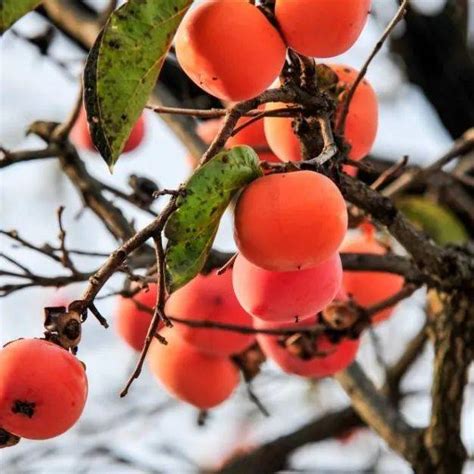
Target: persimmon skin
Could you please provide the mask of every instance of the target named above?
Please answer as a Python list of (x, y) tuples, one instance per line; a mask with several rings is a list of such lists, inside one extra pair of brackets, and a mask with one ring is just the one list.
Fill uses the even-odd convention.
[(358, 174), (358, 170), (356, 167), (349, 165), (343, 165), (342, 170), (343, 172), (352, 177), (356, 177)]
[(152, 343), (148, 355), (149, 366), (153, 375), (157, 378), (170, 394), (179, 399), (202, 409), (209, 409), (218, 405), (230, 397), (232, 393), (239, 383), (239, 373), (237, 368), (228, 358), (215, 356), (203, 353), (182, 340), (175, 328), (163, 328), (159, 333), (168, 340), (165, 346), (155, 339)]
[[(172, 294), (166, 303), (166, 314), (188, 320), (202, 320), (246, 326), (251, 326), (252, 318), (240, 305), (235, 295), (232, 285), (232, 270), (230, 269), (219, 275), (214, 271), (207, 275), (199, 275), (186, 285)], [(256, 340), (252, 334), (243, 334), (232, 331), (191, 327), (185, 324), (175, 323), (176, 332), (188, 343), (199, 350), (213, 355), (226, 356), (242, 352)]]
[(333, 300), (340, 288), (342, 281), (342, 268), (340, 256), (336, 253), (318, 266), (304, 270), (287, 272), (278, 272), (265, 270), (253, 264), (239, 254), (234, 262), (233, 273), (233, 284), (236, 295), (240, 303), (245, 310), (254, 316), (265, 321), (275, 321), (292, 322), (298, 319), (303, 319), (319, 312)]
[[(345, 125), (344, 137), (351, 146), (349, 154), (349, 158), (358, 161), (365, 157), (371, 150), (376, 138), (378, 126), (378, 101), (377, 96), (374, 90), (367, 80), (363, 79), (356, 89), (350, 104)], [(343, 65), (330, 65), (331, 69), (336, 73), (339, 79), (339, 85), (348, 91), (358, 76), (358, 71), (350, 67)], [(338, 121), (342, 108), (340, 105), (335, 115)], [(344, 96), (343, 93), (340, 100), (341, 104)]]
[[(256, 148), (260, 161), (273, 162), (280, 162), (280, 159), (270, 151), (266, 151), (268, 146), (263, 127), (263, 120), (259, 120), (244, 128), (233, 137), (229, 138), (226, 144), (227, 148), (240, 145), (247, 145)], [(223, 118), (218, 118), (205, 121), (198, 124), (196, 131), (200, 138), (207, 144), (211, 143), (219, 131), (223, 123)], [(197, 162), (193, 157), (189, 156), (188, 161), (192, 168), (196, 168)], [(251, 118), (245, 117), (238, 120), (236, 127), (238, 127)]]
[[(353, 362), (356, 356), (359, 345), (359, 340), (345, 339), (336, 344), (332, 343), (325, 335), (318, 336), (315, 340), (315, 347), (318, 352), (328, 354), (321, 356), (314, 356), (306, 360), (290, 352), (288, 348), (284, 347), (279, 341), (280, 336), (261, 334), (257, 334), (257, 341), (265, 355), (276, 363), (284, 372), (305, 377), (314, 377), (318, 378), (330, 376), (345, 368)], [(267, 322), (254, 318), (254, 326), (259, 329), (297, 328), (302, 328), (314, 325), (314, 318), (305, 319), (295, 324)]]
[(355, 42), (360, 35), (367, 20), (372, 0), (276, 0), (275, 7), (275, 15), (288, 46), (303, 55), (322, 58), (336, 56), (348, 50)]
[[(58, 436), (72, 427), (78, 420), (86, 403), (88, 388), (87, 380), (83, 366), (77, 358), (59, 346), (44, 340), (36, 339), (21, 339), (6, 345), (0, 352), (0, 427), (15, 435), (29, 439), (41, 440)], [(27, 412), (17, 411), (20, 406), (26, 407)], [(28, 414), (28, 407), (32, 410)]]
[(237, 101), (249, 99), (256, 96), (268, 88), (280, 72), (285, 60), (286, 47), (278, 32), (255, 6), (243, 1), (211, 0), (203, 3), (187, 13), (179, 27), (176, 36), (176, 53), (179, 63), (190, 78), (205, 91), (223, 100)]
[[(293, 118), (277, 117), (264, 117), (264, 129), (268, 144), (271, 150), (284, 162), (297, 162), (302, 160), (302, 148), (298, 139), (293, 130), (292, 124)], [(287, 107), (287, 104), (281, 103), (269, 103), (265, 106), (267, 111), (281, 109)]]
[[(97, 150), (93, 143), (88, 124), (86, 112), (84, 108), (82, 108), (78, 118), (71, 132), (72, 141), (80, 148), (88, 151), (97, 152)], [(140, 117), (134, 126), (124, 147), (122, 153), (127, 153), (132, 151), (139, 147), (139, 146), (143, 141), (145, 133), (145, 124), (144, 117), (140, 115)]]
[[(228, 139), (227, 144), (230, 147), (238, 145), (248, 145), (252, 147), (263, 147), (267, 146), (267, 142), (264, 130), (263, 118), (253, 122), (243, 128), (236, 134)], [(243, 117), (238, 120), (235, 128), (238, 128), (244, 125), (252, 119), (252, 117)], [(263, 112), (263, 107), (260, 108)]]
[[(365, 307), (378, 303), (400, 291), (404, 284), (404, 280), (401, 276), (394, 274), (382, 272), (369, 272), (363, 271), (359, 272), (343, 271), (343, 285), (347, 293), (351, 295), (357, 303)], [(386, 249), (375, 240), (372, 236), (364, 234), (349, 240), (342, 245), (341, 251), (351, 253), (370, 253), (380, 255), (386, 254)], [(379, 312), (372, 317), (372, 323), (379, 323), (389, 318), (392, 313), (394, 308), (390, 307)]]
[(131, 298), (120, 297), (118, 301), (117, 309), (116, 330), (120, 337), (132, 348), (137, 351), (141, 351), (143, 347), (152, 318), (152, 314), (144, 310), (138, 308), (134, 301), (151, 309), (155, 308), (157, 295), (157, 285), (149, 285), (148, 291), (144, 290), (141, 291)]
[(342, 241), (347, 229), (347, 210), (343, 197), (333, 182), (321, 174), (309, 171), (294, 172), (268, 175), (254, 181), (243, 191), (236, 205), (234, 234), (237, 245), (244, 257), (254, 264), (264, 269), (274, 271), (290, 271), (306, 269), (319, 265), (335, 253)]
[[(378, 127), (378, 100), (375, 92), (365, 78), (358, 86), (351, 101), (346, 119), (344, 136), (351, 148), (348, 154), (349, 158), (358, 161), (365, 157), (370, 151), (375, 141)], [(295, 134), (292, 127), (292, 118), (278, 117), (264, 117), (264, 128), (267, 141), (271, 149), (282, 161), (287, 162), (291, 161), (296, 162), (302, 160), (302, 149), (298, 138)], [(345, 65), (330, 65), (331, 69), (336, 73), (339, 79), (338, 87), (347, 92), (358, 76), (358, 71)], [(338, 106), (336, 112), (336, 124), (340, 117), (345, 94), (341, 93), (338, 99)], [(273, 110), (283, 108), (287, 105), (280, 103), (270, 103), (266, 105), (266, 110)]]

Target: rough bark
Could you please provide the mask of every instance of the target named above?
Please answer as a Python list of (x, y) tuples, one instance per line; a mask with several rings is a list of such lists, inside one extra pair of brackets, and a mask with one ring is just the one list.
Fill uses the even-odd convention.
[(435, 351), (434, 374), (432, 389), (432, 410), (430, 424), (424, 435), (424, 442), (431, 464), (432, 472), (443, 474), (452, 474), (461, 473), (467, 454), (462, 442), (460, 434), (461, 413), (463, 404), (463, 394), (467, 379), (467, 372), (474, 355), (474, 308), (472, 298), (465, 294), (454, 294), (443, 296), (443, 304), (444, 310), (435, 316), (431, 328)]

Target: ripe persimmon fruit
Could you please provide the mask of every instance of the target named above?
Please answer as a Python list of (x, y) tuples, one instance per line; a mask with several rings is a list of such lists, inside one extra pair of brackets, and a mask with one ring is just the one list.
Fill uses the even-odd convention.
[[(347, 367), (355, 358), (359, 345), (359, 340), (344, 339), (334, 344), (326, 335), (322, 334), (315, 336), (304, 335), (282, 336), (277, 335), (257, 334), (257, 340), (264, 354), (272, 360), (285, 372), (306, 377), (323, 377), (330, 376)], [(314, 318), (306, 319), (296, 323), (273, 323), (261, 321), (255, 318), (254, 323), (255, 327), (261, 329), (293, 328), (296, 330), (314, 325)]]
[(141, 291), (131, 298), (120, 297), (118, 301), (117, 308), (116, 330), (122, 339), (131, 347), (137, 351), (141, 351), (143, 347), (148, 330), (153, 316), (150, 312), (140, 308), (139, 305), (143, 305), (151, 310), (155, 307), (157, 295), (157, 286), (153, 284), (148, 288)]
[[(83, 107), (71, 132), (71, 138), (73, 143), (80, 148), (89, 151), (97, 152), (92, 140), (87, 119), (86, 111)], [(145, 121), (143, 116), (140, 117), (134, 126), (124, 147), (122, 153), (127, 153), (136, 149), (143, 141), (145, 133)]]
[(182, 339), (175, 328), (164, 328), (159, 332), (167, 341), (166, 346), (155, 339), (152, 343), (148, 355), (148, 360), (151, 371), (171, 395), (181, 400), (191, 404), (203, 410), (213, 408), (229, 398), (239, 382), (239, 373), (235, 364), (228, 358), (202, 353)]
[[(251, 326), (252, 318), (241, 306), (236, 298), (232, 284), (232, 270), (230, 269), (220, 275), (213, 271), (207, 275), (200, 274), (183, 287), (172, 294), (165, 305), (167, 315), (191, 321), (206, 321), (246, 326)], [(244, 334), (234, 331), (229, 331), (210, 328), (199, 328), (180, 323), (175, 323), (175, 331), (190, 344), (201, 351), (212, 354), (224, 356), (238, 353), (244, 350), (254, 342), (255, 338), (250, 334)]]
[(351, 47), (360, 35), (367, 19), (371, 4), (371, 0), (275, 0), (275, 15), (288, 46), (303, 55), (322, 58), (335, 56), (343, 53)]
[[(404, 281), (403, 277), (395, 274), (384, 272), (356, 271), (343, 271), (343, 285), (346, 292), (354, 298), (355, 302), (365, 307), (376, 304), (388, 298), (398, 292), (403, 287)], [(340, 251), (351, 253), (366, 253), (382, 255), (387, 252), (386, 248), (377, 242), (372, 234), (363, 233), (344, 242)], [(372, 317), (372, 321), (376, 323), (381, 322), (389, 318), (392, 313), (394, 308), (390, 307), (379, 312)]]
[(78, 359), (60, 346), (41, 339), (20, 339), (7, 344), (0, 352), (0, 427), (13, 434), (24, 438), (40, 440), (55, 437), (70, 429), (78, 420), (84, 408), (87, 397), (88, 385), (84, 367)]
[(332, 301), (340, 288), (342, 280), (342, 267), (339, 255), (335, 253), (329, 259), (314, 267), (299, 271), (277, 272), (263, 269), (253, 264), (240, 254), (236, 259), (233, 269), (233, 284), (236, 295), (243, 308), (255, 317), (268, 321), (285, 321), (290, 322), (316, 314)]
[(345, 202), (339, 190), (331, 180), (323, 175), (312, 171), (297, 171), (293, 172), (268, 175), (258, 179), (245, 188), (237, 203), (235, 211), (235, 240), (240, 251), (247, 260), (264, 269), (274, 271), (292, 271), (315, 267), (331, 257), (337, 250), (343, 239), (347, 229), (347, 211)]
[(176, 36), (176, 53), (178, 61), (188, 76), (205, 91), (223, 100), (237, 101), (249, 99), (259, 94), (269, 87), (278, 75), (285, 61), (286, 48), (281, 36), (257, 7), (245, 1), (225, 0), (208, 0), (187, 13), (179, 27)]

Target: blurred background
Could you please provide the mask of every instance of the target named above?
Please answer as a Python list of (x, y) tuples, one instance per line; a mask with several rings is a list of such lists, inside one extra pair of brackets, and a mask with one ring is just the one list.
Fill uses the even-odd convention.
[[(78, 356), (87, 365), (90, 393), (84, 414), (76, 426), (62, 437), (42, 442), (22, 440), (20, 444), (0, 453), (0, 467), (3, 473), (112, 473), (193, 472), (199, 469), (215, 469), (235, 453), (247, 450), (292, 431), (325, 413), (348, 405), (348, 398), (332, 379), (311, 381), (285, 375), (268, 362), (254, 383), (255, 391), (272, 416), (267, 418), (260, 414), (242, 386), (230, 400), (211, 412), (204, 426), (197, 426), (197, 410), (170, 398), (146, 370), (123, 400), (118, 395), (132, 369), (137, 357), (117, 336), (114, 330), (115, 296), (96, 301), (102, 313), (108, 318), (111, 328), (106, 330), (91, 317), (85, 325)], [(31, 13), (21, 20), (0, 39), (0, 145), (10, 150), (42, 148), (43, 144), (36, 137), (25, 137), (25, 130), (33, 120), (64, 121), (76, 101), (85, 52), (59, 32), (55, 35), (46, 55), (24, 38), (42, 34), (49, 25), (39, 14)], [(380, 104), (380, 125), (373, 156), (395, 161), (408, 154), (411, 164), (427, 164), (440, 157), (466, 128), (473, 125), (473, 83), (463, 103), (460, 90), (444, 90), (445, 94), (459, 110), (459, 124), (430, 94), (439, 95), (435, 77), (429, 87), (414, 71), (407, 53), (404, 61), (386, 45), (369, 70), (368, 78), (378, 93)], [(34, 244), (57, 243), (57, 207), (65, 205), (64, 220), (69, 247), (100, 252), (111, 252), (117, 244), (89, 209), (83, 209), (80, 198), (54, 159), (24, 163), (2, 169), (0, 175), (0, 203), (1, 229), (15, 229)], [(176, 188), (190, 173), (187, 150), (158, 115), (145, 111), (146, 127), (145, 141), (137, 150), (121, 158), (112, 176), (97, 153), (80, 152), (92, 176), (126, 191), (129, 174), (146, 176), (158, 182), (161, 188)], [(289, 464), (296, 471), (325, 472), (366, 472), (399, 473), (410, 472), (408, 465), (394, 454), (369, 429), (359, 429), (342, 438), (307, 444), (293, 452)], [(421, 291), (399, 305), (391, 319), (376, 328), (375, 335), (366, 334), (357, 359), (376, 381), (382, 381), (384, 365), (393, 362), (424, 322), (425, 294)], [(76, 284), (64, 289), (34, 288), (21, 291), (0, 300), (0, 344), (21, 337), (34, 337), (42, 334), (43, 306), (66, 303), (79, 297), (84, 285)], [(403, 382), (402, 411), (410, 423), (420, 427), (427, 422), (430, 408), (431, 349), (427, 346)], [(349, 52), (328, 62), (340, 62), (360, 68), (396, 9), (396, 1), (374, 0), (374, 8), (362, 36)], [(0, 248), (40, 274), (57, 275), (65, 271), (37, 253), (12, 247), (10, 240), (0, 237)], [(470, 456), (474, 456), (474, 378), (471, 370), (471, 383), (466, 390), (463, 423), (463, 438)], [(445, 0), (413, 0), (414, 15), (430, 19), (437, 18), (444, 12)], [(215, 245), (222, 250), (234, 250), (231, 219), (225, 215)], [(149, 215), (121, 201), (116, 201), (139, 229), (151, 220)], [(75, 259), (80, 270), (89, 271), (98, 267), (104, 258), (79, 257)], [(407, 23), (403, 23), (395, 30), (393, 47), (406, 48)], [(109, 281), (103, 295), (119, 290), (124, 277), (116, 276)], [(107, 7), (107, 1), (91, 0), (84, 3), (97, 10)], [(471, 47), (473, 30), (473, 3), (468, 23)], [(433, 34), (433, 47), (424, 52), (427, 62), (436, 47), (436, 38)], [(412, 60), (420, 60), (418, 51), (411, 45)], [(466, 472), (474, 472), (472, 460), (466, 467)], [(451, 70), (458, 80), (460, 71)], [(155, 205), (158, 211), (164, 198)], [(471, 70), (465, 79), (473, 78)]]

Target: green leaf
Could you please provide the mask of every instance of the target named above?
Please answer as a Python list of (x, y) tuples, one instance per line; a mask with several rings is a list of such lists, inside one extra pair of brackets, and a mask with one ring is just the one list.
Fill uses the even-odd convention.
[(193, 0), (130, 0), (111, 15), (89, 54), (84, 74), (85, 94), (85, 104), (93, 142), (109, 166), (111, 170), (118, 159), (133, 127), (147, 102), (180, 22)]
[(469, 237), (467, 232), (464, 226), (457, 216), (448, 209), (438, 204), (427, 198), (421, 197), (402, 197), (395, 202), (397, 206), (403, 214), (416, 225), (429, 235), (434, 241), (440, 245), (446, 245), (450, 243), (456, 243), (461, 244), (466, 242)]
[(23, 16), (31, 11), (37, 7), (43, 0), (0, 0), (0, 34), (3, 34), (9, 27)]
[(166, 276), (167, 288), (170, 293), (184, 285), (196, 276), (204, 265), (218, 229), (220, 220), (224, 212), (235, 193), (240, 189), (262, 175), (258, 157), (252, 148), (245, 146), (238, 146), (217, 155), (194, 173), (184, 187), (185, 196), (178, 198), (178, 208), (171, 216), (165, 228), (165, 235), (168, 240), (166, 251)]

